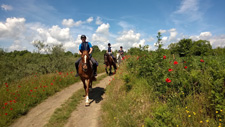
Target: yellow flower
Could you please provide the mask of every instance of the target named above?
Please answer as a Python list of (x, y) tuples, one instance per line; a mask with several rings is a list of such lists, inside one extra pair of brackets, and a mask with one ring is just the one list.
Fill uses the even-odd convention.
[(186, 108), (187, 110), (187, 107)]
[(220, 111), (222, 112), (224, 110), (221, 109)]
[(200, 123), (203, 123), (203, 121), (200, 121)]
[(217, 127), (222, 127), (220, 125)]
[(113, 118), (116, 119), (116, 117)]
[(179, 127), (178, 124), (177, 127)]
[(197, 113), (193, 112), (194, 115), (197, 115), (195, 114)]
[(222, 121), (222, 119), (219, 119), (219, 121)]
[(215, 112), (218, 113), (218, 111)]
[(188, 117), (191, 117), (191, 115), (188, 115)]
[(207, 124), (209, 121), (210, 120), (206, 120)]
[(189, 113), (188, 109), (187, 111), (186, 109), (186, 113)]
[(144, 125), (141, 126), (144, 127)]

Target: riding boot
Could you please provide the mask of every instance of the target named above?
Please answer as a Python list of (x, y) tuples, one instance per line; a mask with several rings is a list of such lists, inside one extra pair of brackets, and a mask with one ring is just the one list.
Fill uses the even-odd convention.
[(93, 68), (94, 72), (94, 76), (97, 76), (97, 67), (94, 63)]
[(76, 70), (77, 74), (74, 76), (76, 77), (80, 76), (78, 74), (78, 65), (80, 65), (75, 63)]

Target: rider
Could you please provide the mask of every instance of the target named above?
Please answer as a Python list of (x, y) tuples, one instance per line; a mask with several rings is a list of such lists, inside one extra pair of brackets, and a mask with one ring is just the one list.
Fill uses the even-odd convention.
[(124, 54), (123, 47), (121, 46), (120, 45), (120, 50), (117, 52), (120, 53), (120, 54), (123, 58)]
[(108, 44), (108, 48), (107, 53), (112, 56), (112, 57), (114, 61), (115, 62), (116, 62), (116, 58), (113, 56), (111, 48), (111, 44), (109, 42)]
[[(79, 54), (82, 55), (82, 52), (85, 50), (89, 51), (90, 57), (93, 64), (94, 76), (97, 76), (97, 65), (98, 65), (97, 61), (93, 58), (91, 54), (93, 50), (91, 43), (86, 41), (86, 37), (87, 36), (83, 35), (81, 37), (82, 42), (79, 46)], [(75, 76), (76, 77), (78, 77), (78, 69), (79, 63), (81, 59), (80, 57), (75, 63), (75, 65), (77, 73)]]

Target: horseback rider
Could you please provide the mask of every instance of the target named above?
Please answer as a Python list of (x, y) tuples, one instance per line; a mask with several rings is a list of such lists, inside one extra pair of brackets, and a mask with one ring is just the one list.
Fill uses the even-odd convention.
[(121, 46), (120, 45), (120, 50), (117, 52), (120, 53), (120, 54), (123, 58), (124, 54), (123, 47)]
[[(82, 55), (82, 52), (85, 50), (89, 51), (90, 57), (93, 64), (94, 76), (97, 76), (97, 65), (98, 65), (97, 61), (93, 58), (91, 54), (93, 50), (91, 43), (86, 41), (86, 37), (87, 36), (83, 35), (81, 37), (82, 42), (79, 46), (79, 54)], [(79, 63), (81, 59), (80, 57), (75, 63), (75, 65), (77, 73), (75, 76), (76, 77), (80, 76), (78, 74), (78, 69)]]
[(116, 58), (113, 56), (111, 48), (111, 44), (109, 42), (108, 44), (108, 48), (107, 52), (112, 58), (114, 62), (116, 62)]

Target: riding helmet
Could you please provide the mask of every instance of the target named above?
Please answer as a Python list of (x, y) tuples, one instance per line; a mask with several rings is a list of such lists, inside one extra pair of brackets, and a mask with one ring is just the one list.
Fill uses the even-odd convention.
[(120, 48), (123, 48), (121, 45)]
[(81, 39), (83, 38), (87, 38), (86, 37), (85, 35), (81, 35)]
[(108, 47), (109, 46), (112, 44), (108, 43)]

